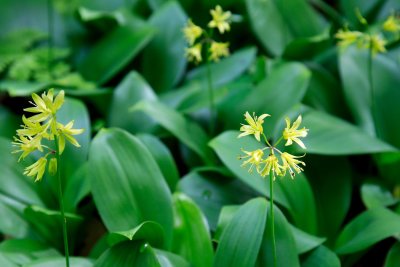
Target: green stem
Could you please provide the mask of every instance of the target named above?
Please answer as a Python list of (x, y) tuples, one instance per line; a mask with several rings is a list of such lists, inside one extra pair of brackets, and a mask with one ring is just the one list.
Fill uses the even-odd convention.
[(69, 267), (69, 251), (68, 244), (67, 225), (65, 213), (64, 203), (62, 191), (61, 167), (61, 163), (59, 151), (58, 140), (57, 136), (55, 136), (56, 157), (57, 161), (57, 168), (58, 188), (58, 194), (60, 207), (63, 231), (64, 248), (65, 252), (66, 262), (66, 267)]
[(47, 5), (48, 25), (48, 45), (48, 72), (50, 77), (52, 77), (51, 66), (53, 59), (53, 50), (52, 52), (53, 46), (53, 17), (52, 4), (52, 0), (48, 0)]
[(270, 212), (271, 224), (272, 242), (273, 257), (274, 267), (278, 266), (277, 265), (276, 245), (275, 235), (274, 216), (274, 205), (273, 188), (274, 176), (274, 172), (272, 171), (271, 170), (269, 179), (270, 181)]
[(369, 51), (367, 69), (368, 67), (368, 81), (370, 89), (370, 104), (372, 116), (373, 125), (373, 129), (377, 137), (379, 138), (379, 127), (377, 127), (376, 111), (375, 100), (375, 95), (373, 81), (373, 74), (372, 70), (373, 66), (373, 55), (374, 57), (372, 50), (372, 37), (370, 34), (370, 44)]
[(209, 108), (210, 114), (209, 127), (210, 135), (212, 136), (214, 133), (215, 122), (216, 116), (216, 112), (214, 100), (213, 86), (212, 83), (211, 65), (209, 60), (207, 56), (207, 77), (209, 96)]
[(270, 147), (272, 147), (265, 135), (263, 132), (262, 135), (266, 144)]

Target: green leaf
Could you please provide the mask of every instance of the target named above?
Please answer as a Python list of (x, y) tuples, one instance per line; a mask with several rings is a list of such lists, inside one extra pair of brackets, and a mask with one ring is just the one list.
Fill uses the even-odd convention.
[(125, 231), (113, 232), (109, 234), (108, 239), (108, 243), (112, 246), (116, 245), (115, 244), (130, 240), (130, 241), (135, 240), (143, 240), (147, 242), (153, 246), (160, 247), (163, 245), (163, 231), (162, 227), (157, 222), (147, 221), (142, 223), (133, 229)]
[[(28, 264), (24, 265), (24, 267), (61, 267), (65, 266), (65, 258), (58, 257), (56, 258), (49, 258), (39, 259), (32, 262)], [(70, 257), (70, 266), (73, 267), (91, 267), (93, 266), (93, 262), (92, 260), (81, 257)]]
[(214, 262), (214, 266), (228, 266), (235, 267), (242, 266), (244, 267), (253, 266), (256, 262), (262, 240), (262, 234), (264, 231), (267, 214), (267, 201), (261, 198), (257, 198), (247, 202), (242, 206), (239, 209), (227, 226), (222, 235), (219, 243), (217, 249)]
[(142, 112), (133, 113), (128, 111), (130, 107), (142, 100), (155, 100), (157, 97), (153, 90), (142, 77), (138, 72), (130, 72), (125, 77), (117, 86), (114, 91), (108, 114), (107, 122), (110, 127), (119, 127), (133, 133), (151, 131), (155, 123), (151, 118)]
[(152, 155), (156, 161), (171, 191), (171, 192), (175, 191), (176, 184), (177, 184), (180, 177), (176, 164), (172, 155), (167, 146), (162, 143), (159, 139), (152, 135), (145, 134), (141, 134), (137, 136), (141, 142), (145, 145)]
[(16, 115), (9, 111), (6, 107), (0, 106), (0, 126), (1, 124), (0, 131), (0, 137), (4, 137), (7, 138), (11, 140), (12, 138), (16, 133), (16, 131), (19, 127), (19, 123), (18, 123), (20, 119)]
[(37, 259), (61, 256), (58, 251), (37, 241), (28, 239), (12, 239), (4, 241), (0, 245), (0, 253), (9, 260), (16, 264), (20, 265), (24, 265), (29, 263)]
[(154, 249), (154, 252), (157, 258), (160, 265), (160, 267), (172, 267), (170, 266), (177, 267), (188, 267), (193, 266), (186, 261), (186, 260), (179, 256), (170, 252), (157, 249)]
[(313, 110), (308, 110), (304, 115), (302, 125), (309, 129), (309, 135), (303, 140), (307, 148), (307, 153), (330, 155), (345, 155), (364, 154), (396, 151), (396, 148), (376, 138), (372, 137), (355, 126), (345, 121), (322, 112)]
[(192, 171), (192, 172), (183, 177), (179, 182), (177, 187), (177, 191), (183, 192), (196, 202), (206, 217), (209, 225), (212, 230), (216, 230), (218, 218), (220, 214), (222, 207), (231, 204), (241, 204), (256, 196), (252, 191), (245, 187), (244, 187), (242, 183), (236, 179), (230, 179), (226, 177), (221, 177), (220, 173), (212, 172), (208, 172)]
[[(276, 253), (277, 261), (276, 266), (283, 266), (300, 267), (299, 260), (297, 254), (296, 245), (294, 237), (289, 224), (283, 214), (278, 208), (274, 206), (274, 219), (275, 235)], [(272, 231), (271, 227), (272, 219), (268, 210), (267, 220), (259, 253), (256, 266), (273, 266), (274, 260), (273, 261), (272, 238)]]
[(361, 187), (361, 197), (363, 202), (365, 206), (369, 209), (388, 206), (392, 205), (398, 202), (399, 200), (394, 197), (390, 191), (390, 190), (385, 187), (377, 182), (369, 181), (370, 182), (365, 182)]
[(210, 164), (214, 161), (214, 156), (207, 145), (208, 137), (201, 127), (197, 124), (187, 119), (181, 114), (175, 110), (157, 101), (142, 101), (135, 105), (131, 110), (134, 111), (142, 111), (149, 115), (161, 125), (169, 131), (183, 143), (186, 145), (199, 155), (206, 163)]
[(108, 267), (110, 266), (127, 267), (135, 266), (140, 267), (161, 267), (152, 248), (148, 244), (136, 241), (136, 242), (127, 241), (125, 242), (119, 243), (105, 251), (97, 260), (94, 265), (96, 267)]
[(307, 256), (302, 263), (301, 267), (318, 267), (322, 266), (327, 267), (340, 267), (341, 265), (340, 261), (336, 254), (324, 246), (320, 246), (314, 250), (310, 253)]
[(4, 81), (0, 81), (0, 90), (7, 91), (12, 97), (25, 96), (29, 96), (33, 93), (34, 93), (50, 88), (52, 85), (52, 83), (46, 82), (21, 81), (7, 80), (2, 80)]
[(178, 3), (174, 1), (169, 1), (156, 11), (150, 18), (148, 23), (157, 29), (157, 33), (149, 45), (144, 49), (142, 62), (143, 66), (143, 75), (157, 92), (169, 91), (181, 78), (184, 73), (187, 61), (184, 54), (186, 43), (184, 39), (182, 30), (186, 23), (187, 17), (184, 11)]
[(88, 163), (86, 162), (77, 170), (75, 172), (72, 176), (70, 176), (67, 184), (64, 191), (64, 197), (65, 211), (76, 212), (78, 205), (84, 198), (90, 194), (90, 182), (88, 170)]
[(385, 208), (375, 208), (364, 212), (346, 225), (336, 241), (335, 251), (340, 254), (349, 254), (361, 251), (384, 239), (400, 232), (400, 215), (397, 214)]
[(391, 248), (388, 253), (386, 257), (385, 263), (384, 267), (395, 267), (400, 265), (400, 242), (396, 242)]
[(182, 193), (176, 193), (173, 195), (174, 213), (174, 230), (172, 251), (184, 257), (194, 267), (207, 267), (212, 266), (213, 258), (213, 251), (209, 229), (207, 222), (201, 211), (191, 199)]
[[(235, 79), (236, 78), (249, 68), (255, 59), (257, 51), (255, 47), (247, 47), (235, 52), (235, 53), (230, 56), (219, 61), (219, 62), (210, 64), (210, 71), (212, 75), (212, 84), (214, 88), (221, 86)], [(207, 88), (207, 66), (203, 65), (193, 70), (187, 74), (186, 81), (201, 81), (204, 88)]]
[(137, 138), (122, 130), (118, 129), (103, 129), (93, 140), (89, 156), (89, 170), (91, 177), (92, 194), (97, 208), (104, 223), (109, 231), (125, 231), (134, 228), (145, 221), (154, 221), (160, 224), (164, 228), (166, 244), (170, 244), (173, 226), (171, 196), (167, 185), (154, 159), (148, 150)]
[(122, 26), (116, 28), (96, 44), (78, 67), (80, 72), (86, 79), (95, 81), (99, 84), (104, 84), (112, 78), (136, 56), (149, 42), (153, 37), (155, 32), (153, 28), (147, 25), (144, 25), (140, 27), (134, 27), (130, 25)]

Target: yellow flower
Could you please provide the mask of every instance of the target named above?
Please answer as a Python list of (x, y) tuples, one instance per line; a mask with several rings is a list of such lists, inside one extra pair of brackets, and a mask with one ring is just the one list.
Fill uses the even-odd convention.
[(201, 36), (203, 32), (202, 28), (194, 24), (190, 18), (187, 23), (187, 26), (184, 28), (183, 29), (184, 36), (189, 44), (189, 45), (193, 45), (196, 39)]
[(231, 11), (223, 12), (221, 6), (217, 5), (214, 10), (210, 10), (210, 14), (212, 15), (212, 20), (209, 22), (208, 27), (213, 28), (218, 28), (219, 32), (222, 34), (226, 31), (230, 30), (229, 20), (231, 16)]
[(383, 29), (386, 31), (391, 32), (395, 32), (395, 33), (400, 31), (400, 20), (393, 15), (390, 15), (386, 20), (383, 25)]
[(244, 131), (238, 137), (238, 138), (249, 135), (253, 134), (258, 141), (260, 141), (260, 136), (263, 132), (263, 128), (262, 125), (264, 121), (264, 117), (265, 118), (271, 115), (267, 114), (263, 114), (259, 117), (255, 116), (254, 112), (252, 118), (248, 112), (244, 113), (245, 119), (248, 124), (249, 125), (244, 125), (243, 123), (239, 131)]
[(209, 51), (210, 53), (209, 60), (219, 61), (220, 56), (221, 57), (225, 57), (229, 55), (229, 43), (222, 43), (213, 41), (211, 44)]
[(198, 63), (202, 61), (201, 51), (202, 47), (202, 45), (200, 44), (195, 44), (197, 45), (187, 48), (186, 49), (186, 56), (190, 62), (191, 61), (192, 61), (197, 64)]
[(19, 148), (11, 152), (14, 153), (18, 153), (22, 152), (18, 160), (19, 161), (26, 158), (29, 154), (37, 150), (41, 151), (42, 153), (43, 149), (41, 143), (41, 136), (38, 136), (34, 137), (28, 136), (18, 135), (18, 138), (14, 136), (14, 142), (12, 142), (12, 145)]
[[(279, 176), (283, 176), (284, 173), (282, 172), (283, 168), (280, 164), (279, 165), (278, 158), (273, 154), (269, 155), (263, 162), (265, 164), (263, 169), (260, 171), (260, 175), (263, 177), (264, 177), (270, 174), (271, 170), (277, 175)], [(275, 180), (275, 176), (274, 174), (274, 178)]]
[(73, 136), (73, 135), (77, 135), (83, 133), (84, 129), (72, 129), (74, 121), (70, 121), (69, 123), (64, 126), (63, 124), (59, 123), (57, 123), (57, 129), (59, 134), (58, 137), (59, 154), (61, 155), (63, 152), (65, 148), (65, 140), (67, 140), (73, 145), (77, 147), (80, 147), (80, 145), (77, 141)]
[(355, 31), (344, 30), (340, 29), (335, 35), (336, 38), (340, 40), (337, 44), (343, 48), (345, 48), (352, 44), (356, 43), (359, 45), (361, 41), (362, 43), (362, 39), (364, 36), (363, 32)]
[(17, 131), (17, 135), (22, 136), (30, 136), (41, 135), (45, 134), (48, 127), (49, 126), (43, 125), (39, 122), (33, 122), (28, 119), (23, 115), (22, 118), (24, 125), (21, 125), (22, 129), (18, 129)]
[(25, 170), (24, 175), (31, 176), (36, 176), (35, 182), (40, 181), (42, 178), (46, 169), (47, 160), (45, 157), (41, 157), (40, 159), (33, 164), (25, 168)]
[(386, 52), (386, 50), (385, 46), (386, 42), (381, 36), (377, 35), (373, 35), (369, 37), (369, 41), (368, 48), (370, 48), (373, 55), (375, 55), (378, 53), (382, 53)]
[(239, 159), (244, 159), (248, 158), (246, 161), (245, 160), (241, 166), (241, 167), (245, 167), (246, 165), (251, 164), (249, 170), (250, 174), (253, 170), (254, 165), (255, 166), (258, 172), (259, 170), (259, 166), (262, 161), (262, 158), (264, 154), (262, 150), (260, 149), (258, 149), (254, 151), (246, 151), (242, 149), (242, 153), (243, 151), (246, 155), (244, 156), (240, 156)]
[(306, 148), (304, 144), (299, 138), (300, 137), (306, 137), (308, 129), (304, 128), (300, 129), (296, 129), (300, 126), (302, 119), (301, 115), (299, 115), (297, 119), (290, 128), (290, 120), (287, 116), (285, 119), (286, 123), (286, 127), (283, 132), (283, 138), (287, 141), (285, 145), (287, 146), (292, 144), (293, 141), (297, 143), (298, 145), (304, 149)]
[(31, 102), (34, 106), (29, 108), (24, 109), (24, 111), (34, 113), (38, 113), (38, 114), (28, 118), (31, 122), (41, 122), (47, 120), (50, 116), (55, 115), (57, 111), (62, 105), (64, 101), (64, 92), (62, 89), (54, 100), (53, 99), (54, 90), (50, 89), (47, 94), (44, 92), (41, 97), (34, 93), (32, 95), (33, 103)]
[(281, 154), (281, 156), (283, 168), (286, 172), (286, 169), (290, 171), (289, 172), (292, 178), (293, 178), (295, 174), (294, 172), (295, 170), (298, 174), (299, 173), (304, 170), (298, 165), (300, 164), (304, 166), (307, 165), (302, 161), (296, 159), (305, 156), (295, 156), (290, 154), (286, 152), (285, 152)]

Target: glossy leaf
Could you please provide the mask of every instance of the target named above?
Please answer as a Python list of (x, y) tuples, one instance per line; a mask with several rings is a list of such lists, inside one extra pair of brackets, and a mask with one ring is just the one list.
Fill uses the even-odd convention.
[(154, 159), (148, 150), (137, 138), (122, 130), (116, 129), (104, 129), (93, 140), (89, 156), (89, 170), (91, 174), (91, 180), (92, 192), (95, 203), (104, 222), (109, 231), (125, 231), (134, 228), (145, 221), (154, 221), (160, 224), (164, 228), (166, 244), (170, 244), (173, 223), (172, 218), (172, 213), (171, 196), (167, 185)]
[(388, 206), (392, 205), (398, 202), (398, 201), (392, 194), (389, 189), (386, 188), (382, 185), (376, 182), (375, 183), (371, 181), (372, 182), (367, 182), (362, 185), (361, 188), (361, 197), (365, 206), (369, 209)]
[(107, 120), (109, 127), (118, 127), (133, 133), (151, 130), (154, 126), (154, 121), (148, 116), (142, 112), (133, 113), (129, 111), (130, 107), (142, 100), (155, 100), (157, 97), (153, 90), (138, 72), (129, 72), (114, 90)]
[(237, 212), (227, 226), (222, 235), (219, 243), (217, 249), (214, 262), (214, 266), (230, 266), (234, 267), (241, 266), (252, 266), (256, 263), (257, 257), (262, 241), (262, 234), (264, 231), (267, 214), (267, 202), (263, 198), (258, 198), (246, 202)]
[(6, 80), (2, 80), (4, 81), (0, 81), (0, 90), (7, 91), (10, 95), (14, 97), (23, 96), (29, 96), (33, 93), (35, 93), (52, 87), (52, 83), (46, 82), (34, 82), (22, 81)]
[[(65, 258), (58, 257), (56, 258), (49, 258), (39, 259), (32, 262), (28, 264), (24, 265), (24, 267), (61, 267), (65, 266)], [(91, 267), (93, 266), (93, 262), (92, 260), (81, 257), (70, 257), (70, 266), (73, 267)]]
[(400, 215), (397, 214), (385, 208), (376, 208), (364, 212), (358, 216), (345, 226), (343, 230), (338, 237), (335, 247), (335, 251), (340, 254), (348, 254), (358, 252), (365, 249), (378, 242), (390, 236), (397, 234), (400, 230)]
[(337, 255), (326, 247), (324, 246), (320, 246), (317, 248), (309, 253), (302, 263), (301, 267), (318, 267), (322, 266), (327, 267), (340, 267), (341, 265), (340, 261)]
[(398, 242), (396, 242), (391, 248), (389, 251), (385, 260), (385, 264), (384, 267), (395, 267), (399, 265), (400, 263), (400, 243)]
[(176, 193), (173, 195), (174, 213), (174, 230), (172, 250), (175, 253), (182, 256), (195, 267), (207, 267), (212, 266), (213, 258), (213, 251), (209, 229), (207, 222), (201, 211), (191, 199), (182, 193)]
[(171, 253), (170, 252), (157, 249), (154, 249), (154, 252), (161, 267), (172, 267), (170, 266), (179, 267), (188, 267), (192, 266), (191, 264), (181, 257), (175, 254)]
[(199, 125), (187, 119), (181, 114), (173, 109), (157, 101), (143, 101), (133, 106), (132, 110), (133, 112), (140, 111), (144, 112), (155, 120), (161, 125), (169, 131), (181, 141), (195, 152), (207, 163), (211, 163), (213, 160), (213, 155), (207, 145), (208, 139), (207, 135)]
[[(186, 45), (186, 41), (184, 40), (182, 30), (186, 23), (187, 17), (184, 11), (181, 7), (178, 2), (170, 1), (166, 3), (153, 14), (148, 21), (148, 23), (158, 30), (153, 39), (145, 49), (143, 55), (143, 75), (157, 92), (162, 92), (170, 90), (181, 78), (185, 69), (187, 60), (184, 55)], [(157, 65), (153, 63), (157, 61)]]
[(16, 131), (19, 127), (18, 121), (20, 120), (18, 117), (6, 108), (2, 106), (0, 106), (0, 126), (1, 124), (0, 131), (0, 136), (11, 140), (12, 138), (16, 133)]
[(95, 45), (83, 61), (79, 66), (79, 70), (86, 79), (95, 81), (99, 84), (103, 84), (109, 80), (114, 76), (125, 66), (147, 45), (154, 35), (154, 29), (148, 25), (144, 25), (141, 27), (134, 27), (130, 25), (122, 26), (116, 28)]

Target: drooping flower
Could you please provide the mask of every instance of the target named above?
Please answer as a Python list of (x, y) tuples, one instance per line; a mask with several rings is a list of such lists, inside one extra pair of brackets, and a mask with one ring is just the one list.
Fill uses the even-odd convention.
[(371, 49), (372, 54), (375, 55), (378, 53), (382, 53), (386, 52), (386, 47), (385, 49), (386, 41), (379, 35), (371, 35), (368, 40), (369, 40), (368, 48)]
[(400, 31), (400, 19), (394, 16), (395, 15), (390, 15), (385, 21), (383, 24), (383, 28), (385, 31), (392, 32), (396, 33)]
[(218, 28), (219, 32), (222, 34), (226, 31), (230, 31), (230, 26), (229, 21), (232, 15), (230, 11), (228, 11), (224, 12), (221, 7), (222, 6), (217, 5), (214, 10), (210, 10), (210, 14), (212, 15), (212, 20), (209, 22), (208, 27), (213, 28)]
[(13, 146), (18, 148), (14, 150), (13, 149), (12, 153), (18, 153), (22, 152), (18, 160), (19, 162), (21, 159), (25, 159), (28, 155), (37, 150), (42, 151), (43, 151), (43, 148), (41, 144), (41, 138), (40, 136), (34, 137), (29, 136), (17, 135), (17, 137), (14, 137), (14, 141), (12, 143)]
[(184, 37), (191, 46), (195, 43), (196, 39), (200, 37), (202, 35), (203, 31), (204, 30), (200, 27), (194, 24), (191, 19), (189, 19), (185, 28), (183, 28)]
[(47, 94), (44, 92), (41, 97), (34, 93), (32, 94), (32, 98), (34, 102), (30, 102), (35, 106), (33, 107), (23, 109), (25, 111), (33, 113), (38, 113), (38, 114), (28, 118), (32, 122), (41, 122), (47, 120), (50, 116), (55, 115), (58, 110), (62, 105), (64, 101), (64, 92), (62, 89), (53, 102), (54, 89), (50, 89)]
[(356, 44), (360, 46), (362, 42), (362, 39), (364, 35), (362, 32), (356, 31), (352, 31), (340, 29), (335, 35), (335, 38), (339, 39), (338, 45), (344, 49), (345, 48), (353, 44)]
[(281, 155), (283, 169), (286, 171), (287, 170), (289, 170), (289, 172), (292, 178), (294, 178), (295, 174), (295, 172), (299, 173), (304, 170), (299, 166), (300, 164), (304, 166), (307, 165), (302, 161), (298, 160), (298, 158), (302, 158), (304, 156), (295, 156), (286, 152), (283, 152)]
[(263, 169), (260, 171), (260, 175), (263, 177), (264, 177), (270, 174), (271, 171), (275, 174), (274, 177), (275, 180), (275, 175), (279, 176), (283, 176), (283, 168), (279, 163), (278, 159), (273, 153), (269, 155), (263, 162), (265, 164)]
[(186, 56), (188, 59), (188, 60), (193, 62), (197, 64), (198, 63), (202, 61), (202, 57), (201, 52), (202, 46), (200, 43), (188, 48), (186, 48)]
[(219, 60), (221, 57), (225, 57), (229, 55), (229, 43), (215, 42), (214, 40), (211, 44), (210, 49), (210, 54), (209, 58), (210, 60), (219, 61)]
[(41, 180), (43, 176), (46, 169), (47, 160), (45, 157), (41, 157), (40, 159), (33, 164), (25, 168), (24, 176), (25, 175), (34, 177), (35, 176), (36, 176), (35, 181), (36, 182)]
[(259, 166), (262, 162), (262, 158), (264, 154), (263, 150), (259, 149), (258, 149), (254, 151), (246, 151), (242, 149), (242, 153), (243, 152), (247, 155), (241, 156), (240, 155), (239, 159), (248, 159), (242, 163), (241, 166), (241, 167), (245, 167), (246, 165), (250, 164), (250, 167), (248, 171), (251, 173), (253, 170), (254, 165), (259, 173)]
[(253, 134), (258, 141), (260, 141), (260, 135), (263, 134), (263, 127), (262, 125), (264, 121), (264, 117), (265, 118), (271, 115), (267, 114), (263, 114), (257, 118), (253, 112), (253, 116), (254, 117), (250, 116), (249, 112), (246, 112), (244, 116), (245, 116), (245, 119), (248, 124), (249, 125), (244, 125), (243, 123), (240, 129), (243, 133), (242, 133), (237, 137), (239, 138), (244, 136), (251, 135)]
[(57, 128), (59, 133), (58, 140), (59, 150), (59, 154), (62, 154), (65, 148), (65, 140), (67, 140), (73, 145), (77, 147), (80, 147), (80, 145), (77, 141), (73, 136), (73, 135), (77, 135), (83, 133), (84, 129), (72, 129), (74, 121), (70, 121), (69, 123), (64, 126), (63, 124), (59, 123), (57, 123)]
[(292, 126), (290, 126), (290, 118), (286, 117), (285, 119), (286, 123), (286, 127), (283, 132), (283, 138), (287, 141), (285, 145), (288, 146), (295, 142), (301, 147), (304, 149), (306, 148), (304, 144), (299, 138), (302, 137), (306, 137), (307, 135), (308, 130), (304, 126), (302, 129), (298, 129), (301, 123), (302, 119), (301, 115), (299, 115), (295, 122), (294, 122)]

